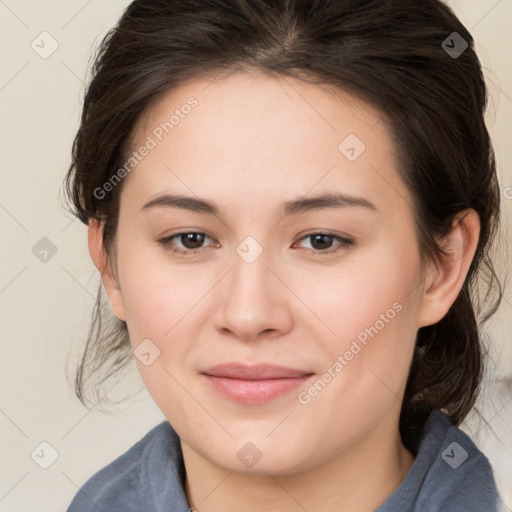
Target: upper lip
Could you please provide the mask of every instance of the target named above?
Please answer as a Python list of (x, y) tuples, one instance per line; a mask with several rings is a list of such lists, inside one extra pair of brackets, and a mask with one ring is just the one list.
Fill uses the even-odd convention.
[(281, 366), (270, 364), (247, 365), (240, 363), (225, 363), (210, 367), (200, 372), (209, 376), (249, 380), (260, 380), (286, 378), (297, 378), (312, 374), (312, 372)]

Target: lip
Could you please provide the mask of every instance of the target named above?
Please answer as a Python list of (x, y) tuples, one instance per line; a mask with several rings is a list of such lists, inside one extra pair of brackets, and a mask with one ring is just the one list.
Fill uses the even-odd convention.
[(300, 386), (313, 376), (312, 372), (270, 364), (260, 364), (252, 366), (239, 363), (227, 363), (208, 368), (200, 372), (215, 390), (225, 396), (238, 402), (249, 404), (264, 403), (287, 393)]

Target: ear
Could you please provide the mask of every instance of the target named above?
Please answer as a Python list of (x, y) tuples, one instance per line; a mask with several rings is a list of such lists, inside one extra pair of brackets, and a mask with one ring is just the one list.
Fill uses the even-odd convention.
[(444, 240), (438, 241), (446, 254), (440, 254), (441, 263), (432, 265), (426, 275), (419, 313), (418, 327), (432, 325), (438, 322), (445, 316), (456, 299), (463, 285), (475, 253), (478, 242), (480, 230), (480, 220), (476, 210), (468, 209), (459, 213), (456, 217), (451, 231)]
[(89, 219), (88, 228), (88, 242), (89, 252), (94, 263), (101, 275), (102, 281), (108, 296), (111, 309), (115, 316), (119, 319), (125, 321), (126, 319), (120, 286), (117, 278), (114, 274), (113, 267), (103, 243), (103, 224), (94, 219)]

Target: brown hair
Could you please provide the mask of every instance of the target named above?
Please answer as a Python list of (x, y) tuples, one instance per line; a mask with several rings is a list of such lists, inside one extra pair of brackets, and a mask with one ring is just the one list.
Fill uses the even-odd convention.
[[(73, 145), (71, 164), (65, 181), (73, 212), (86, 224), (90, 218), (104, 221), (104, 243), (110, 255), (115, 239), (122, 182), (100, 199), (95, 194), (123, 164), (137, 122), (150, 104), (162, 94), (190, 80), (217, 73), (253, 69), (302, 79), (311, 83), (330, 84), (353, 93), (377, 106), (390, 122), (400, 162), (399, 173), (414, 197), (414, 212), (420, 250), (424, 261), (439, 259), (443, 249), (435, 241), (448, 235), (457, 212), (473, 207), (480, 217), (481, 230), (477, 249), (462, 290), (446, 316), (436, 325), (420, 328), (400, 415), (400, 430), (404, 444), (415, 453), (419, 433), (433, 407), (444, 410), (454, 424), (459, 425), (475, 403), (483, 371), (480, 326), (497, 310), (503, 293), (489, 252), (499, 225), (500, 197), (493, 150), (484, 120), (487, 92), (471, 35), (447, 6), (436, 0), (137, 0), (131, 3), (117, 24), (104, 38), (95, 57), (91, 79), (85, 96), (81, 123)], [(97, 379), (96, 388), (132, 358), (126, 323), (110, 319), (104, 326), (100, 287), (93, 320), (75, 383), (76, 395), (85, 403), (85, 382), (94, 375)], [(487, 285), (486, 301), (494, 289), (498, 296), (484, 313), (476, 293), (480, 280)], [(449, 51), (457, 42), (460, 55)]]

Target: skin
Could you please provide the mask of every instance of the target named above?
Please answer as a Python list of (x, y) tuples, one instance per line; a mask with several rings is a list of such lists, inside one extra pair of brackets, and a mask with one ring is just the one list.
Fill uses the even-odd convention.
[[(154, 129), (193, 95), (199, 104), (142, 160), (123, 182), (115, 253), (110, 259), (101, 241), (102, 224), (89, 222), (89, 251), (102, 276), (114, 314), (127, 323), (133, 349), (148, 337), (161, 353), (148, 367), (137, 360), (138, 369), (151, 396), (180, 436), (187, 474), (186, 492), (191, 506), (202, 512), (239, 510), (368, 512), (378, 507), (402, 482), (415, 459), (401, 443), (398, 427), (400, 409), (418, 328), (436, 323), (445, 315), (461, 289), (478, 241), (479, 217), (473, 209), (461, 212), (450, 236), (451, 255), (422, 269), (412, 214), (412, 199), (398, 175), (389, 127), (380, 112), (347, 93), (293, 79), (247, 72), (189, 82), (165, 95), (149, 108), (134, 134), (134, 148), (141, 146)], [(316, 381), (349, 348), (356, 336), (375, 323), (397, 302), (402, 308), (307, 405), (298, 401), (298, 392), (308, 390), (312, 383), (262, 404), (241, 404), (218, 393), (198, 373), (207, 366), (234, 361), (252, 364), (267, 362), (314, 372)], [(282, 202), (336, 191), (370, 200), (378, 211), (356, 206), (322, 208), (294, 215), (282, 215)], [(215, 202), (220, 212), (214, 216), (173, 207), (140, 208), (160, 193), (182, 194)], [(193, 255), (179, 255), (157, 243), (162, 237), (194, 230), (208, 235)], [(308, 235), (321, 231), (351, 238), (357, 243), (325, 255)], [(367, 149), (352, 163), (337, 148), (348, 134), (356, 134)], [(247, 236), (253, 236), (264, 252), (249, 264), (235, 250)], [(249, 441), (261, 452), (261, 459), (249, 469), (236, 455)], [(174, 238), (174, 245), (183, 249), (183, 238)], [(340, 247), (334, 238), (325, 249)]]

